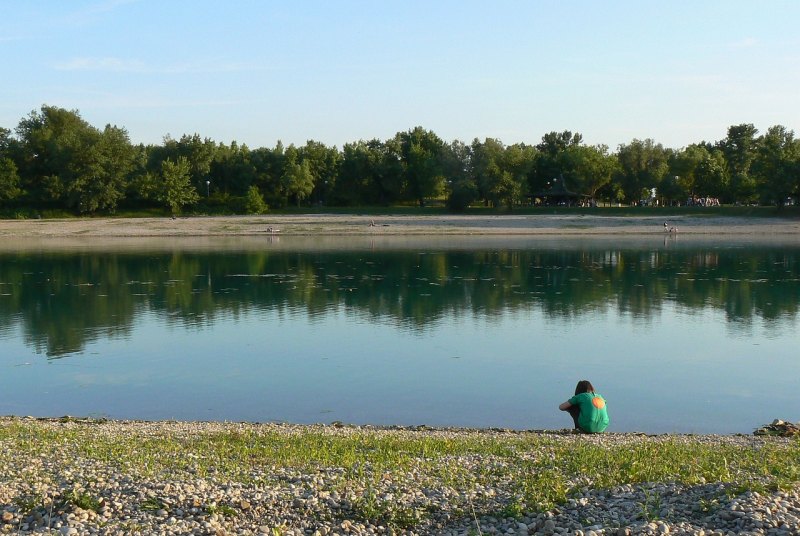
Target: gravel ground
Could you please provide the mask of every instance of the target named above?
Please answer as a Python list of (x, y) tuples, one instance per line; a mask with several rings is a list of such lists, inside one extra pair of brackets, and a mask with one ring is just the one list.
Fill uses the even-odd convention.
[[(88, 427), (94, 437), (144, 440), (168, 433), (182, 439), (220, 432), (277, 432), (288, 436), (310, 430), (335, 437), (367, 433), (414, 439), (426, 436), (452, 438), (478, 435), (496, 442), (520, 436), (520, 432), (484, 430), (452, 430), (227, 423), (129, 422), (118, 421), (88, 422), (4, 418), (0, 422), (0, 429), (22, 422), (32, 430), (32, 446), (24, 452), (12, 452), (7, 441), (0, 441), (0, 506), (3, 534), (156, 534), (261, 535), (400, 534), (468, 535), (475, 534), (565, 534), (586, 536), (656, 534), (734, 535), (745, 534), (800, 535), (800, 486), (787, 491), (738, 493), (732, 486), (711, 482), (690, 486), (669, 482), (619, 486), (613, 489), (593, 489), (588, 486), (562, 506), (542, 513), (515, 512), (513, 518), (499, 513), (508, 511), (508, 498), (519, 492), (502, 477), (490, 486), (456, 486), (432, 479), (421, 462), (413, 463), (400, 474), (369, 475), (371, 467), (363, 467), (370, 490), (356, 485), (344, 475), (354, 468), (320, 467), (305, 470), (258, 466), (247, 483), (194, 474), (192, 468), (169, 475), (147, 476), (124, 463), (125, 453), (106, 461), (80, 456), (80, 445), (67, 445), (68, 432)], [(578, 442), (610, 445), (621, 449), (638, 442), (680, 441), (756, 449), (768, 442), (788, 442), (792, 439), (745, 436), (648, 436), (632, 434), (574, 435), (564, 432), (531, 432), (568, 445)], [(377, 503), (395, 505), (395, 524), (363, 521), (364, 497), (373, 497)], [(496, 470), (506, 459), (472, 454), (457, 456), (456, 463), (474, 473)], [(66, 438), (60, 448), (37, 450), (35, 435)], [(94, 504), (78, 506), (80, 496), (92, 497)], [(459, 504), (471, 504), (470, 512), (454, 507)], [(425, 516), (413, 517), (412, 512), (425, 512)], [(192, 459), (192, 451), (179, 454)]]

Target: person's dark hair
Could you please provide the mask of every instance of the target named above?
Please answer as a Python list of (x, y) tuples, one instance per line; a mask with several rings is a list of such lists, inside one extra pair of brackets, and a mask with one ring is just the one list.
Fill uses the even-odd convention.
[(596, 391), (590, 381), (586, 380), (580, 380), (577, 384), (575, 391), (575, 395), (588, 392), (593, 393)]

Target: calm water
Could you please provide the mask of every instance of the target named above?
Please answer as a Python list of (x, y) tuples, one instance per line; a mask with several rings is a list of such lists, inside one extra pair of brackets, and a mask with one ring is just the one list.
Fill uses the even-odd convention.
[(572, 423), (556, 406), (571, 395), (576, 381), (588, 377), (608, 400), (614, 431), (746, 432), (775, 418), (800, 420), (800, 316), (800, 246), (740, 242), (728, 244), (669, 239), (614, 240), (452, 239), (318, 240), (284, 237), (271, 242), (261, 239), (154, 242), (138, 241), (0, 244), (0, 414), (108, 416), (112, 418), (416, 424), (526, 428), (564, 428)]

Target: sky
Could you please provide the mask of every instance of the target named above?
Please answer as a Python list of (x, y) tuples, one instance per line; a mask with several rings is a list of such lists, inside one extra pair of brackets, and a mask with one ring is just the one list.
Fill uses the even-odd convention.
[(630, 140), (649, 138), (675, 149), (697, 142), (723, 140), (729, 126), (752, 122), (761, 133), (777, 123), (797, 132), (800, 123), (800, 1), (709, 1), (405, 0), (1, 0), (0, 11), (0, 126), (13, 130), (22, 118), (45, 104), (78, 111), (84, 120), (101, 129), (108, 123), (126, 128), (133, 143), (162, 143), (164, 138), (196, 133), (218, 142), (270, 148), (278, 141), (300, 145), (311, 139), (337, 146), (363, 139), (386, 139), (418, 125), (433, 131), (446, 141), (496, 138), (505, 143), (538, 143), (547, 131), (579, 131), (587, 144), (605, 144), (613, 150)]

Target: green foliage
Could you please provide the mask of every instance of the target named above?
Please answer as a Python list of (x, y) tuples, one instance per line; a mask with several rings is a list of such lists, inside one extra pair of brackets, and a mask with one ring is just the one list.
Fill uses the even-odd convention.
[(520, 519), (524, 516), (527, 508), (524, 499), (520, 497), (515, 497), (510, 500), (499, 514), (500, 516), (505, 518)]
[(356, 500), (351, 508), (356, 518), (374, 525), (384, 525), (396, 529), (407, 529), (415, 527), (422, 521), (422, 513), (416, 508), (405, 506), (397, 502), (383, 500), (378, 498), (372, 488), (368, 487), (364, 494)]
[(4, 158), (0, 157), (0, 202), (11, 200), (17, 197), (21, 192), (19, 185), (19, 177), (17, 172), (17, 168), (13, 161), (8, 158)]
[(225, 517), (235, 517), (238, 513), (236, 509), (228, 505), (223, 505), (211, 504), (205, 507), (205, 511), (210, 515), (217, 514), (221, 515)]
[(28, 515), (38, 508), (43, 507), (46, 503), (46, 497), (40, 493), (38, 494), (35, 493), (16, 497), (11, 501), (17, 509), (23, 514)]
[(729, 194), (732, 198), (741, 202), (749, 202), (755, 199), (756, 189), (756, 182), (751, 173), (751, 166), (757, 155), (759, 141), (756, 137), (757, 129), (751, 124), (742, 124), (729, 127), (727, 137), (718, 144), (723, 152), (730, 180)]
[(729, 184), (729, 177), (725, 165), (724, 156), (720, 150), (715, 149), (706, 154), (699, 163), (695, 171), (695, 192), (701, 196), (721, 197), (725, 195)]
[(79, 489), (73, 489), (63, 495), (61, 502), (62, 507), (67, 505), (85, 510), (91, 510), (95, 512), (99, 511), (101, 504), (99, 500), (87, 492)]
[(478, 196), (478, 191), (477, 187), (473, 181), (468, 179), (461, 179), (450, 184), (450, 194), (447, 200), (447, 205), (449, 209), (456, 212), (460, 212), (467, 208)]
[(761, 140), (757, 156), (753, 164), (753, 171), (759, 182), (762, 197), (772, 203), (782, 206), (789, 195), (800, 195), (800, 140), (794, 140), (794, 133), (781, 126), (770, 127)]
[(141, 503), (140, 508), (146, 511), (157, 511), (164, 508), (164, 504), (161, 500), (156, 497), (148, 497)]
[(314, 187), (313, 176), (311, 172), (310, 165), (308, 161), (297, 162), (295, 156), (291, 156), (288, 161), (284, 172), (283, 179), (284, 189), (289, 197), (294, 198), (297, 206), (311, 194)]
[(403, 168), (403, 173), (407, 199), (418, 201), (420, 206), (424, 206), (426, 198), (440, 195), (443, 190), (444, 180), (441, 169), (441, 159), (444, 143), (434, 132), (418, 127), (403, 133), (398, 133), (395, 140), (399, 147), (400, 158)]
[(620, 145), (617, 155), (619, 162), (619, 167), (614, 178), (620, 185), (626, 201), (633, 203), (649, 196), (648, 191), (657, 186), (668, 171), (667, 159), (668, 154), (661, 144), (658, 144), (651, 139), (640, 140), (634, 139), (630, 144)]
[(257, 187), (253, 185), (248, 189), (245, 201), (245, 211), (249, 214), (263, 214), (268, 211), (268, 207)]
[(652, 493), (646, 489), (644, 492), (645, 496), (645, 500), (639, 503), (641, 511), (641, 517), (646, 521), (651, 522), (659, 519), (662, 506), (661, 495), (657, 493)]
[[(724, 202), (750, 203), (760, 197), (762, 202), (782, 205), (789, 196), (800, 196), (800, 148), (793, 132), (777, 124), (760, 137), (752, 124), (732, 125), (720, 142), (692, 144), (676, 152), (648, 139), (631, 141), (610, 154), (604, 145), (586, 146), (581, 134), (568, 131), (546, 133), (535, 147), (519, 143), (507, 146), (497, 139), (474, 140), (469, 146), (458, 140), (446, 143), (433, 132), (419, 126), (384, 140), (375, 139), (345, 144), (341, 151), (312, 140), (301, 146), (248, 149), (246, 145), (217, 143), (196, 133), (175, 139), (167, 136), (161, 145), (131, 145), (126, 129), (108, 124), (102, 131), (83, 120), (77, 111), (45, 105), (20, 121), (13, 136), (9, 130), (0, 128), (0, 203), (35, 211), (54, 209), (79, 214), (168, 207), (174, 212), (194, 204), (202, 194), (228, 200), (229, 205), (212, 207), (222, 213), (253, 210), (240, 202), (254, 185), (270, 207), (388, 206), (411, 202), (423, 207), (427, 201), (445, 202), (451, 210), (464, 210), (479, 199), (487, 206), (519, 209), (530, 196), (546, 191), (548, 182), (563, 177), (568, 190), (606, 200), (636, 202), (655, 187), (663, 201), (682, 201), (691, 195), (719, 197)], [(186, 164), (174, 169), (183, 158)]]
[(173, 214), (178, 214), (183, 206), (195, 203), (199, 200), (199, 195), (196, 189), (190, 184), (190, 175), (188, 159), (182, 156), (175, 161), (169, 160), (162, 161), (161, 171), (162, 185), (159, 194), (159, 199), (165, 203), (170, 209)]

